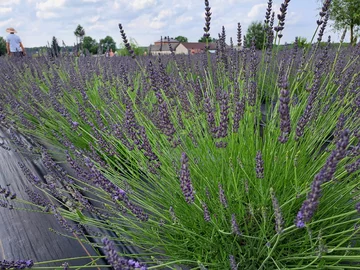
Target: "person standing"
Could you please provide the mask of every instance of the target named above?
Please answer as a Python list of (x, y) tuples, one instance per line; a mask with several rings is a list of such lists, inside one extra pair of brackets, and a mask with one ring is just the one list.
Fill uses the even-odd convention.
[(6, 42), (7, 54), (10, 56), (22, 56), (26, 55), (25, 49), (19, 36), (14, 33), (17, 33), (15, 29), (11, 27), (6, 29), (6, 32), (9, 33), (6, 38)]
[(114, 55), (114, 53), (110, 47), (109, 56), (109, 57), (113, 57)]

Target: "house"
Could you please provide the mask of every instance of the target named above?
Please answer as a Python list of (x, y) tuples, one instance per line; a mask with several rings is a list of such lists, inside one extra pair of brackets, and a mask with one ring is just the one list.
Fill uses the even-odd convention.
[[(175, 54), (184, 54), (186, 55), (191, 54), (195, 54), (205, 52), (206, 43), (196, 42), (180, 42), (172, 38), (165, 38), (154, 42), (154, 44), (149, 46), (149, 54), (158, 55), (166, 55), (171, 54), (170, 45)], [(208, 44), (210, 52), (211, 51), (215, 51), (216, 49), (216, 43), (210, 43)]]
[(172, 42), (169, 46), (169, 44), (150, 45), (149, 48), (149, 54), (153, 54), (156, 55), (160, 54), (162, 55), (171, 54), (170, 45), (172, 49), (176, 54), (176, 49), (179, 45), (180, 43), (178, 42), (175, 44), (176, 43), (172, 44)]
[(179, 43), (179, 41), (173, 38), (165, 37), (165, 38), (154, 42), (154, 45), (168, 44), (171, 43), (171, 45), (175, 45)]
[[(176, 48), (175, 53), (178, 54), (195, 54), (205, 52), (206, 43), (196, 42), (188, 42), (186, 43), (180, 43)], [(209, 46), (209, 50), (216, 50), (216, 43), (209, 43), (208, 46)]]

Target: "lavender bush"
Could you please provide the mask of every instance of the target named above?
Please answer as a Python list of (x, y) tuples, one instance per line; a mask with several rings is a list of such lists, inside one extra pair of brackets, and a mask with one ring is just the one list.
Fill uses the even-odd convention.
[[(278, 45), (285, 26), (285, 15), (292, 4), (285, 0), (281, 7), (275, 28), (271, 0), (266, 11), (266, 42), (261, 53), (253, 46), (239, 50), (225, 44), (225, 29), (221, 32), (216, 54), (150, 56), (133, 59), (129, 57), (100, 58), (44, 57), (23, 61), (8, 61), (1, 58), (0, 117), (3, 125), (14, 131), (13, 147), (41, 156), (48, 170), (49, 181), (41, 184), (37, 175), (20, 165), (30, 184), (28, 201), (54, 216), (73, 238), (74, 232), (84, 242), (106, 251), (104, 255), (113, 269), (153, 269), (183, 266), (194, 269), (309, 269), (320, 267), (331, 269), (355, 268), (360, 258), (359, 230), (360, 108), (360, 44), (354, 47), (332, 47), (330, 37), (325, 46), (320, 46), (328, 15), (326, 0), (317, 23), (319, 30), (315, 43), (305, 48), (299, 48), (298, 43), (282, 47)], [(25, 149), (15, 131), (31, 137), (39, 144), (32, 149)], [(209, 1), (205, 1), (206, 22), (203, 36), (209, 36), (211, 17)], [(138, 252), (130, 253), (116, 251), (114, 243), (134, 247)], [(66, 161), (72, 168), (71, 172), (65, 171), (59, 164)], [(241, 27), (239, 23), (237, 42), (242, 45)], [(121, 26), (121, 34), (126, 40), (125, 29)], [(48, 144), (53, 145), (49, 151), (44, 148)], [(99, 241), (89, 241), (89, 236)], [(41, 264), (34, 262), (34, 269)], [(40, 191), (47, 194), (47, 200)]]

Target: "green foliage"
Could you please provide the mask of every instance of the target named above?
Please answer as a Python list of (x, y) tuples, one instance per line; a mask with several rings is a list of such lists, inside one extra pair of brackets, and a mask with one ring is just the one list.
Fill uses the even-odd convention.
[(186, 42), (184, 43), (188, 42), (188, 38), (183, 36), (178, 36), (174, 38), (180, 42)]
[[(130, 37), (129, 40), (129, 42), (133, 51), (134, 51), (135, 55), (144, 55), (145, 52), (147, 52), (147, 48), (141, 47), (140, 48), (136, 40)], [(126, 48), (124, 43), (121, 43), (118, 52), (117, 50), (118, 55), (123, 56), (130, 56), (130, 54), (128, 50)]]
[(113, 52), (115, 52), (117, 48), (116, 47), (116, 43), (112, 37), (111, 36), (107, 36), (103, 39), (100, 39), (100, 45), (102, 49), (102, 53), (105, 53), (107, 49), (112, 49)]
[(99, 46), (98, 42), (96, 40), (89, 36), (85, 36), (83, 40), (83, 47), (84, 51), (86, 49), (92, 54), (97, 54)]
[[(24, 107), (5, 106), (9, 123), (40, 141), (52, 142), (62, 152), (67, 151), (80, 170), (92, 162), (91, 174), (83, 173), (71, 178), (74, 184), (63, 181), (67, 188), (60, 191), (63, 196), (74, 194), (73, 189), (81, 190), (80, 194), (91, 194), (91, 198), (97, 202), (95, 212), (88, 214), (82, 198), (63, 204), (59, 211), (64, 218), (78, 222), (89, 228), (93, 227), (108, 231), (126, 245), (141, 248), (140, 254), (127, 254), (123, 256), (138, 256), (156, 269), (183, 264), (193, 269), (202, 264), (209, 269), (229, 269), (229, 255), (234, 255), (242, 269), (314, 269), (350, 265), (359, 261), (359, 231), (360, 217), (354, 206), (359, 202), (359, 173), (348, 174), (346, 167), (358, 158), (349, 156), (340, 161), (331, 179), (321, 185), (321, 199), (313, 219), (306, 223), (306, 228), (297, 228), (294, 223), (299, 209), (313, 187), (312, 183), (329, 159), (336, 148), (337, 136), (339, 115), (344, 115), (347, 120), (344, 128), (354, 131), (360, 127), (360, 120), (355, 113), (353, 88), (345, 83), (343, 90), (344, 100), (332, 98), (338, 94), (335, 81), (344, 68), (354, 80), (358, 79), (356, 55), (345, 56), (336, 51), (325, 59), (320, 59), (326, 50), (316, 47), (310, 51), (300, 72), (292, 49), (284, 47), (279, 55), (276, 47), (270, 62), (260, 61), (255, 74), (251, 68), (256, 56), (251, 54), (236, 78), (224, 71), (223, 54), (202, 71), (197, 66), (204, 61), (201, 57), (180, 70), (174, 68), (179, 64), (170, 58), (166, 73), (157, 60), (153, 62), (152, 71), (148, 70), (148, 59), (138, 59), (138, 64), (123, 64), (124, 72), (122, 76), (108, 71), (126, 62), (119, 58), (113, 59), (105, 69), (93, 58), (86, 60), (91, 68), (91, 77), (87, 73), (87, 66), (77, 65), (78, 59), (60, 59), (62, 64), (42, 71), (47, 84), (27, 70), (19, 77), (13, 69), (7, 76), (17, 76), (5, 93), (15, 99), (27, 95), (29, 99)], [(309, 97), (308, 86), (321, 81), (321, 91), (316, 92), (318, 98), (311, 106), (314, 114), (298, 140), (296, 127), (308, 106)], [(47, 100), (31, 99), (32, 83), (38, 83), (45, 96), (51, 92), (51, 85), (57, 83), (59, 77), (62, 83), (57, 90), (55, 106), (48, 105)], [(281, 143), (281, 102), (289, 102), (289, 119), (292, 129), (284, 135), (289, 137), (287, 143)], [(184, 175), (191, 180), (195, 192), (193, 204), (186, 202), (182, 189), (181, 179)], [(256, 100), (251, 105), (247, 78), (257, 82)], [(279, 67), (287, 62), (285, 83), (278, 86)], [(79, 90), (70, 74), (75, 74), (85, 81), (86, 88)], [(127, 201), (111, 193), (116, 186), (127, 193)], [(148, 222), (140, 221), (136, 214), (143, 209), (149, 216)], [(263, 176), (259, 176), (257, 158), (259, 151), (262, 155)], [(242, 101), (244, 105), (241, 117), (236, 123), (236, 109)], [(154, 75), (158, 78), (156, 91), (151, 91)], [(44, 185), (43, 190), (54, 200), (51, 189)], [(218, 136), (226, 120), (226, 136)], [(209, 220), (204, 219), (204, 203), (209, 211)], [(171, 123), (165, 126), (162, 122), (165, 113)], [(182, 162), (183, 152), (189, 157), (186, 166)], [(354, 146), (360, 143), (353, 135), (350, 142)], [(223, 192), (227, 203), (223, 205), (219, 198)], [(178, 85), (182, 85), (185, 94), (179, 95)], [(285, 90), (289, 91), (288, 97), (278, 97)], [(318, 78), (315, 69), (325, 71)], [(92, 183), (107, 182), (106, 187)], [(176, 131), (169, 136), (172, 126)], [(178, 83), (169, 83), (169, 77)], [(29, 108), (36, 108), (35, 115)], [(208, 120), (214, 119), (214, 127)]]
[(334, 21), (334, 28), (338, 30), (350, 29), (350, 43), (355, 44), (357, 39), (357, 35), (359, 35), (360, 31), (360, 0), (333, 0), (331, 4), (330, 15), (330, 19)]
[[(360, 139), (359, 94), (355, 86), (360, 77), (360, 57), (356, 48), (332, 48), (329, 42), (315, 44), (311, 50), (293, 50), (293, 46), (278, 45), (258, 53), (251, 50), (221, 50), (215, 55), (138, 58), (134, 61), (118, 57), (105, 62), (95, 59), (63, 58), (55, 64), (44, 65), (42, 59), (29, 68), (0, 58), (0, 65), (5, 66), (0, 79), (12, 83), (0, 85), (1, 122), (39, 142), (29, 149), (13, 143), (19, 155), (28, 151), (44, 159), (48, 168), (53, 163), (40, 145), (51, 142), (52, 152), (59, 162), (67, 161), (75, 169), (71, 175), (66, 175), (55, 165), (48, 174), (54, 180), (45, 185), (28, 172), (29, 181), (46, 194), (47, 198), (61, 206), (47, 209), (69, 230), (69, 237), (74, 238), (74, 229), (66, 220), (76, 221), (87, 231), (79, 232), (75, 239), (98, 248), (88, 234), (98, 237), (98, 229), (119, 243), (137, 249), (138, 253), (121, 251), (120, 256), (140, 259), (148, 264), (149, 269), (211, 269), (291, 269), (356, 269), (360, 260)], [(263, 47), (264, 29), (262, 23), (253, 23), (248, 31), (247, 42), (254, 38), (257, 49)], [(95, 265), (99, 256), (93, 256), (89, 268), (107, 268)], [(106, 50), (112, 37), (99, 41)], [(129, 39), (134, 51), (138, 46), (135, 40)], [(125, 46), (121, 43), (120, 52), (126, 54)], [(306, 40), (299, 38), (299, 43), (306, 45)], [(32, 205), (42, 211), (44, 206)], [(228, 260), (234, 256), (234, 266)], [(22, 201), (14, 199), (14, 206)], [(34, 264), (40, 269), (44, 264)]]
[(203, 42), (203, 43), (207, 42), (212, 43), (212, 42), (216, 42), (216, 39), (211, 37), (207, 38), (203, 36), (197, 41), (199, 42)]
[(266, 33), (264, 25), (262, 22), (252, 22), (249, 26), (247, 30), (246, 37), (246, 47), (250, 48), (253, 40), (254, 40), (256, 49), (260, 50), (262, 49), (265, 42), (266, 37)]
[(82, 41), (82, 40), (85, 35), (85, 31), (83, 27), (79, 24), (76, 28), (74, 32), (74, 36), (75, 35), (77, 39), (77, 43), (80, 43), (81, 45)]
[(306, 41), (308, 40), (304, 37), (297, 37), (297, 43), (299, 48), (304, 48), (308, 46), (310, 44)]
[(2, 37), (0, 37), (0, 56), (5, 55), (6, 55), (7, 52), (6, 47), (6, 42), (4, 38)]

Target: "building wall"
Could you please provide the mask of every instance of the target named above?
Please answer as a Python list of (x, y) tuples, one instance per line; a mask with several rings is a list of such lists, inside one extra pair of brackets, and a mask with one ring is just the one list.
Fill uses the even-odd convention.
[(171, 54), (171, 51), (151, 51), (151, 54), (154, 55), (160, 55), (158, 54), (162, 55), (166, 55)]
[[(180, 42), (169, 42), (165, 41), (165, 43), (163, 40), (162, 44), (169, 44), (169, 43), (173, 46), (174, 46)], [(154, 42), (154, 45), (161, 45), (161, 42)]]
[(184, 54), (188, 55), (189, 54), (189, 50), (182, 44), (179, 44), (176, 49), (175, 52), (177, 54)]

